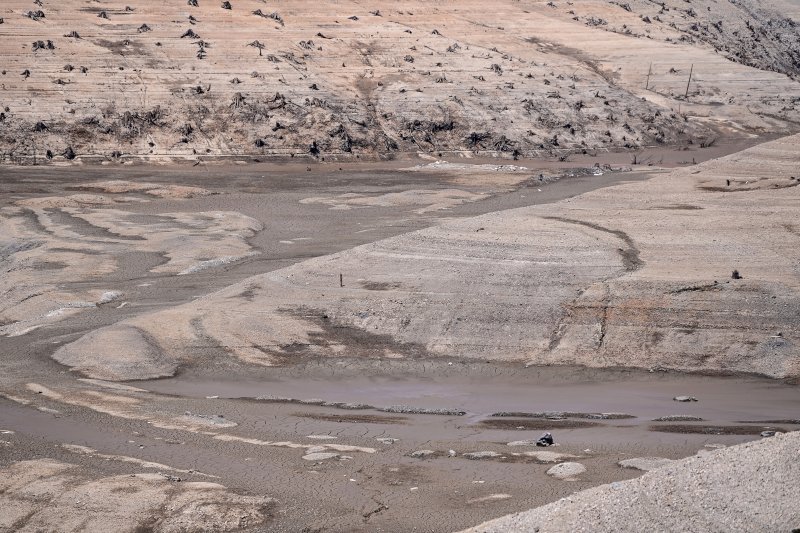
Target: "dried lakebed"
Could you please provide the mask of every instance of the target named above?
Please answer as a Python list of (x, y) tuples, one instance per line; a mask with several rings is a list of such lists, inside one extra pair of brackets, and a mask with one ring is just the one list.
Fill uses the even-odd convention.
[[(788, 317), (794, 316), (792, 251), (784, 242), (796, 228), (779, 226), (794, 213), (798, 188), (789, 186), (796, 159), (791, 138), (695, 168), (644, 175), (645, 171), (540, 181), (534, 171), (501, 175), (361, 171), (221, 168), (189, 174), (183, 169), (115, 169), (111, 183), (106, 169), (8, 171), (0, 186), (11, 242), (9, 287), (8, 312), (0, 370), (0, 477), (73, 468), (75, 479), (110, 485), (131, 474), (155, 474), (136, 483), (163, 491), (165, 497), (209, 498), (273, 531), (312, 531), (453, 530), (554, 501), (580, 490), (640, 476), (643, 468), (761, 438), (761, 432), (798, 429), (796, 386), (747, 376), (721, 377), (552, 365), (583, 346), (611, 347), (596, 360), (611, 366), (614, 347), (630, 345), (630, 367), (666, 368), (650, 347), (626, 343), (647, 338), (676, 360), (691, 360), (694, 348), (752, 339), (771, 355), (769, 368), (794, 377), (789, 356), (796, 342)], [(69, 372), (50, 357), (86, 354), (94, 365), (126, 342), (113, 328), (167, 309), (185, 310), (213, 299), (207, 310), (189, 315), (187, 343), (152, 330), (164, 350), (186, 349), (187, 358), (165, 368), (168, 379), (119, 383), (144, 367), (123, 357), (106, 375), (83, 364)], [(560, 266), (576, 263), (574, 251), (546, 247), (572, 236), (586, 253), (588, 274), (609, 274), (579, 299), (570, 291), (551, 301), (557, 311), (565, 303), (578, 313), (559, 321), (538, 303), (510, 322), (504, 313), (519, 294), (532, 304), (553, 284), (575, 282)], [(709, 242), (707, 229), (697, 229), (693, 248), (677, 262), (672, 244), (651, 238), (650, 220), (684, 228), (727, 228), (726, 242), (739, 243), (742, 235), (757, 235), (749, 246), (779, 245), (783, 255), (762, 263), (740, 265), (724, 254), (737, 247)], [(685, 311), (672, 315), (640, 313), (670, 308), (699, 312), (699, 326), (708, 310), (726, 309), (724, 326), (733, 332), (715, 343), (690, 340)], [(483, 251), (486, 275), (475, 275), (473, 264), (442, 269), (440, 263), (397, 263), (408, 249), (436, 261), (444, 243), (457, 243), (453, 259)], [(464, 348), (464, 359), (448, 358), (425, 335), (449, 335), (422, 327), (442, 323), (453, 326), (452, 339), (475, 335), (475, 342), (497, 341), (482, 352)], [(501, 361), (510, 348), (506, 324), (517, 325), (521, 339), (538, 338), (551, 359)], [(240, 309), (233, 321), (245, 338), (210, 344), (208, 332), (231, 330), (202, 322), (222, 309)], [(228, 350), (250, 345), (285, 347), (272, 369), (253, 365)], [(371, 321), (399, 310), (416, 320), (415, 338), (377, 329), (394, 322), (347, 323), (342, 316)], [(395, 241), (405, 245), (376, 256), (352, 255), (350, 248), (421, 228), (442, 225)], [(253, 330), (301, 323), (298, 337), (274, 343), (247, 341)], [(297, 273), (296, 281), (273, 315), (262, 314), (283, 286), (259, 277)], [(715, 259), (702, 270), (720, 279), (738, 266), (746, 279), (714, 287), (696, 268), (697, 257)], [(772, 204), (771, 227), (750, 216), (728, 219), (722, 213), (752, 213), (751, 205)], [(492, 257), (517, 257), (525, 243), (521, 266), (499, 271)], [(735, 171), (735, 192), (705, 192)], [(94, 352), (74, 349), (100, 330), (111, 343), (92, 344)], [(622, 331), (631, 320), (664, 328), (645, 337), (639, 329)], [(545, 430), (555, 434), (555, 448), (537, 448), (534, 443)], [(219, 484), (215, 492), (186, 492), (194, 482)], [(462, 203), (452, 187), (489, 197)], [(453, 293), (477, 298), (461, 303), (450, 322)], [(160, 315), (150, 322), (176, 332), (176, 322)], [(313, 267), (326, 276), (321, 291), (312, 282)], [(13, 505), (31, 502), (13, 491), (6, 494)], [(612, 284), (647, 276), (649, 285)], [(337, 303), (354, 305), (350, 313), (328, 309)], [(479, 284), (457, 284), (469, 272)], [(764, 178), (750, 191), (750, 173)], [(338, 251), (339, 264), (320, 257)], [(431, 293), (451, 303), (438, 308)], [(625, 299), (646, 296), (646, 306)], [(753, 219), (758, 228), (733, 224)], [(778, 160), (768, 173), (764, 158)], [(490, 317), (483, 332), (473, 326)], [(426, 207), (455, 201), (433, 212)], [(231, 299), (218, 299), (230, 286)]]

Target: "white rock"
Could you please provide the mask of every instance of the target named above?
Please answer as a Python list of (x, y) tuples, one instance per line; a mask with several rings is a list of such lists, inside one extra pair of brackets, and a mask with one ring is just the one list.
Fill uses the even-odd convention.
[(317, 461), (330, 459), (339, 457), (339, 454), (330, 452), (319, 452), (315, 453), (309, 453), (301, 458), (308, 461)]
[(328, 449), (324, 446), (311, 446), (306, 449), (306, 453), (309, 454), (324, 452)]
[(618, 463), (620, 467), (636, 469), (644, 471), (649, 471), (664, 466), (673, 462), (671, 459), (655, 457), (644, 457), (640, 458), (634, 458), (622, 460)]
[(565, 462), (556, 465), (547, 470), (547, 474), (558, 479), (570, 479), (585, 472), (586, 470), (585, 466), (579, 463), (571, 462)]
[(464, 455), (467, 459), (471, 459), (476, 460), (483, 459), (494, 458), (502, 456), (500, 453), (492, 451), (481, 451), (477, 452), (473, 452), (465, 453)]
[(551, 462), (558, 462), (562, 461), (566, 459), (576, 458), (577, 456), (569, 454), (565, 454), (549, 451), (531, 451), (529, 452), (524, 452), (523, 455), (535, 458), (537, 461), (546, 463)]
[(434, 450), (418, 450), (413, 452), (409, 455), (412, 457), (419, 458), (423, 458), (427, 457), (436, 453)]

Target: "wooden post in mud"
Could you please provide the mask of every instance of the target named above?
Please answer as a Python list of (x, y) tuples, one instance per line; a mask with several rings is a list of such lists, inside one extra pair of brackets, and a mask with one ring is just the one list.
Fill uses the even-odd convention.
[(341, 272), (339, 275), (340, 287), (343, 287), (343, 275)]
[(649, 90), (649, 80), (651, 76), (652, 72), (652, 63), (651, 61), (647, 76), (645, 89), (648, 90)]
[(688, 94), (689, 88), (691, 81), (693, 69), (693, 63), (690, 68), (690, 72), (689, 77), (687, 83), (685, 94), (685, 99), (688, 99)]

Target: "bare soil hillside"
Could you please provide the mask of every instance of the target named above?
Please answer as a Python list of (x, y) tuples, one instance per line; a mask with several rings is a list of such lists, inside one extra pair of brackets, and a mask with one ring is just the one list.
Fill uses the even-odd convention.
[(669, 144), (706, 144), (723, 134), (794, 130), (800, 121), (798, 70), (798, 31), (781, 2), (671, 2), (538, 1), (466, 2), (435, 4), (424, 2), (278, 2), (238, 0), (225, 7), (215, 0), (194, 2), (52, 1), (7, 0), (0, 8), (0, 161), (22, 163), (73, 160), (113, 160), (216, 157), (392, 158), (407, 152), (489, 153), (525, 157)]

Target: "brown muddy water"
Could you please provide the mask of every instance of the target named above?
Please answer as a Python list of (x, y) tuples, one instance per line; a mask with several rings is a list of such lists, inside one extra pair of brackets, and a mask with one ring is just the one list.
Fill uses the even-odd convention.
[[(138, 382), (137, 386), (159, 393), (194, 398), (246, 399), (258, 402), (321, 406), (341, 410), (365, 412), (375, 411), (419, 414), (436, 413), (461, 416), (464, 424), (477, 424), (493, 418), (542, 419), (557, 427), (561, 419), (581, 419), (622, 427), (653, 426), (653, 419), (675, 415), (698, 417), (699, 421), (677, 421), (697, 426), (707, 424), (734, 425), (742, 421), (755, 422), (758, 427), (771, 425), (770, 421), (790, 421), (800, 425), (800, 389), (795, 386), (763, 378), (744, 376), (705, 376), (618, 369), (593, 369), (573, 367), (530, 367), (455, 361), (381, 361), (335, 360), (312, 362), (299, 366), (248, 371), (247, 375), (202, 375), (187, 373), (175, 378)], [(677, 402), (675, 396), (694, 396), (698, 401)], [(604, 412), (623, 414), (627, 417), (601, 416)]]

